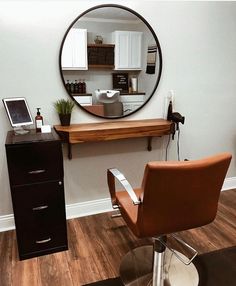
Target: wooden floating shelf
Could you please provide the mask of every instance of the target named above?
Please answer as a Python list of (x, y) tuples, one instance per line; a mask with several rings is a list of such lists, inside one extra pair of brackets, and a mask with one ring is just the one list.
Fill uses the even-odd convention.
[(110, 121), (95, 123), (73, 124), (67, 126), (55, 125), (54, 127), (56, 131), (64, 142), (68, 144), (68, 155), (69, 159), (72, 159), (71, 144), (75, 144), (87, 142), (100, 141), (104, 141), (122, 139), (129, 138), (148, 137), (148, 145), (147, 149), (150, 151), (152, 150), (151, 141), (153, 136), (160, 136), (167, 135), (173, 133), (174, 127), (172, 122), (162, 119), (146, 119), (142, 120), (118, 121)]
[(89, 44), (86, 46), (90, 47), (94, 48), (92, 47), (99, 48), (113, 48), (116, 46), (113, 44)]
[(92, 96), (92, 93), (71, 93), (72, 96)]

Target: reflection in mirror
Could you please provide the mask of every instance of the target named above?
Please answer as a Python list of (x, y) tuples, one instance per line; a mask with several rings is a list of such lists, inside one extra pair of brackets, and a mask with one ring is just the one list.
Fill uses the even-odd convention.
[(60, 69), (63, 82), (68, 93), (76, 102), (80, 107), (94, 115), (107, 118), (118, 118), (129, 115), (141, 108), (151, 97), (154, 93), (156, 89), (160, 79), (162, 64), (161, 50), (157, 37), (148, 22), (135, 12), (127, 8), (116, 5), (101, 5), (88, 10), (76, 19), (69, 28), (66, 33), (61, 46), (60, 59)]

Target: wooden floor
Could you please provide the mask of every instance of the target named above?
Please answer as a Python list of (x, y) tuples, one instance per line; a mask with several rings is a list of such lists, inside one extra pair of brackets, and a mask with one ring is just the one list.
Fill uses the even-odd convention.
[[(130, 249), (146, 243), (150, 243), (150, 241), (138, 240), (132, 235), (121, 218), (112, 219), (108, 213), (69, 220), (68, 225), (69, 250), (62, 252), (22, 261), (18, 259), (15, 231), (4, 232), (0, 233), (0, 285), (3, 286), (15, 285), (20, 286), (79, 286), (91, 282), (119, 276), (118, 270), (121, 259)], [(231, 190), (221, 193), (219, 208), (216, 220), (212, 224), (193, 230), (180, 233), (181, 236), (201, 253), (204, 253), (236, 245), (236, 190)]]

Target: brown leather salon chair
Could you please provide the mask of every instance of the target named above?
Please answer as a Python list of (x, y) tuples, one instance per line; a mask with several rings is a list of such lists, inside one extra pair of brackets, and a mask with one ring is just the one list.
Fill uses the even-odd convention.
[[(107, 174), (108, 184), (114, 210), (118, 208), (127, 225), (137, 238), (142, 238), (153, 237), (153, 246), (147, 246), (136, 248), (127, 254), (121, 264), (120, 273), (123, 283), (130, 286), (144, 285), (163, 286), (172, 285), (185, 286), (198, 285), (199, 277), (196, 269), (192, 261), (197, 254), (196, 250), (178, 238), (174, 233), (181, 231), (199, 227), (211, 223), (215, 218), (217, 211), (219, 197), (221, 190), (231, 159), (231, 154), (227, 153), (217, 154), (217, 155), (199, 160), (191, 161), (170, 161), (150, 162), (146, 165), (143, 178), (142, 183), (140, 188), (133, 189), (123, 174), (114, 168), (108, 169)], [(183, 243), (185, 248), (192, 253), (190, 260), (181, 253), (176, 251), (168, 246), (167, 239), (167, 235), (175, 237), (179, 242)], [(123, 190), (116, 191), (115, 178), (121, 183)]]

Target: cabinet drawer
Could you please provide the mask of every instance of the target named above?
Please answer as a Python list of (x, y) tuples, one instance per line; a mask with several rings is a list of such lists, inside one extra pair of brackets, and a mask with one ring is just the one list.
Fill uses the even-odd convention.
[(121, 98), (121, 102), (123, 103), (127, 103), (138, 102), (143, 103), (145, 99), (145, 96), (143, 95), (122, 95)]
[(64, 224), (60, 225), (54, 226), (49, 229), (42, 229), (38, 232), (33, 231), (31, 228), (26, 228), (21, 231), (17, 230), (18, 246), (19, 254), (21, 259), (32, 257), (38, 253), (38, 255), (46, 253), (54, 252), (55, 248), (67, 249), (67, 241), (66, 226)]
[(55, 182), (50, 182), (28, 185), (12, 187), (11, 189), (15, 219), (18, 225), (36, 225), (47, 220), (47, 224), (48, 223), (63, 219), (65, 221), (65, 211), (64, 188), (63, 181), (53, 181)]
[(60, 142), (44, 142), (42, 143), (38, 142), (34, 143), (14, 145), (7, 146), (7, 156), (9, 175), (11, 185), (16, 185), (27, 184), (44, 181), (51, 180), (56, 180), (63, 177), (63, 170), (62, 153), (61, 146)]
[(123, 103), (124, 114), (126, 114), (134, 111), (142, 106), (142, 103), (136, 102), (138, 103)]
[(34, 255), (27, 257), (29, 253), (50, 252), (50, 249), (67, 247), (67, 234), (66, 227), (65, 206), (63, 181), (57, 181), (53, 182), (49, 182), (29, 185), (11, 187), (15, 220), (18, 244), (19, 252), (20, 256), (22, 259), (31, 257), (36, 255)]
[(84, 95), (82, 96), (74, 96), (74, 99), (81, 105), (92, 105), (92, 96), (88, 96)]

